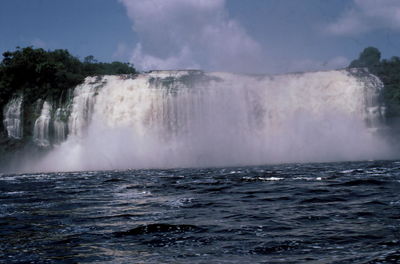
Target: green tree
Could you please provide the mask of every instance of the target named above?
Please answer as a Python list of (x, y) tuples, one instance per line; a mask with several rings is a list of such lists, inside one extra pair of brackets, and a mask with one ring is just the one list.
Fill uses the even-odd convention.
[(89, 64), (93, 63), (97, 63), (97, 61), (94, 57), (93, 55), (88, 55), (90, 56), (86, 56), (84, 59), (84, 63), (89, 63)]
[(71, 88), (82, 82), (86, 76), (113, 74), (135, 74), (136, 71), (132, 64), (119, 62), (105, 63), (98, 62), (92, 55), (85, 57), (83, 62), (70, 54), (67, 50), (59, 49), (52, 51), (46, 51), (42, 49), (35, 49), (32, 47), (18, 48), (12, 52), (8, 51), (3, 53), (3, 59), (0, 65), (0, 108), (4, 105), (14, 93), (20, 91), (24, 93), (26, 100), (30, 103), (40, 98), (45, 98), (49, 96), (57, 99), (67, 89)]
[(348, 66), (351, 68), (355, 68), (366, 67), (370, 69), (371, 70), (375, 70), (375, 68), (379, 66), (381, 57), (381, 53), (377, 48), (373, 47), (366, 47), (360, 54), (358, 59), (352, 61), (350, 65)]

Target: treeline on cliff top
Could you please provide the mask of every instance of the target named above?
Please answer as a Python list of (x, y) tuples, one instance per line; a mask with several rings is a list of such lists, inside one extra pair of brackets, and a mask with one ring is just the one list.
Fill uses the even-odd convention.
[(373, 47), (367, 47), (360, 53), (359, 58), (354, 60), (350, 63), (349, 68), (359, 68), (363, 67), (368, 69), (371, 73), (379, 77), (383, 83), (384, 87), (382, 96), (387, 108), (386, 116), (389, 122), (397, 122), (400, 117), (400, 59), (398, 56), (394, 56), (389, 59), (381, 59), (381, 52), (377, 48)]
[(29, 104), (40, 98), (45, 98), (50, 97), (55, 99), (60, 98), (65, 91), (83, 82), (84, 78), (88, 76), (112, 74), (132, 74), (136, 73), (135, 67), (128, 63), (117, 62), (105, 63), (96, 61), (93, 56), (87, 56), (82, 61), (70, 54), (67, 50), (59, 49), (53, 51), (30, 47), (21, 48), (17, 47), (15, 51), (8, 51), (3, 53), (3, 58), (0, 64), (0, 110), (6, 104), (15, 93), (22, 92), (24, 95), (24, 101)]

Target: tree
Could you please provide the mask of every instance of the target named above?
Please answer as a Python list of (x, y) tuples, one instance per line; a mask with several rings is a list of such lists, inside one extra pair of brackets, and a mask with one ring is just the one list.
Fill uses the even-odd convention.
[(35, 49), (30, 46), (25, 48), (17, 48), (16, 51), (3, 53), (4, 58), (0, 65), (2, 73), (0, 95), (7, 98), (18, 91), (23, 92), (27, 101), (26, 103), (30, 103), (40, 98), (45, 98), (49, 96), (57, 98), (64, 90), (72, 87), (83, 81), (85, 76), (82, 73), (82, 64), (77, 58), (73, 56), (66, 50), (62, 50), (46, 51), (42, 49)]
[(366, 67), (372, 70), (376, 70), (374, 69), (379, 66), (380, 62), (381, 54), (379, 50), (377, 48), (373, 47), (366, 47), (360, 54), (358, 59), (352, 61), (350, 65), (348, 66), (351, 68), (357, 68)]
[(93, 63), (97, 63), (97, 61), (94, 57), (93, 55), (88, 55), (90, 56), (86, 56), (84, 59), (84, 63), (90, 63), (88, 64)]
[(75, 86), (83, 81), (85, 77), (94, 75), (117, 74), (135, 74), (136, 71), (132, 64), (118, 62), (108, 63), (104, 63), (98, 62), (92, 55), (85, 57), (83, 62), (70, 54), (67, 50), (59, 49), (52, 51), (46, 51), (42, 49), (35, 49), (32, 47), (18, 48), (12, 52), (8, 51), (3, 53), (3, 59), (0, 64), (0, 108), (5, 104), (14, 93), (21, 92), (24, 94), (28, 104), (33, 102), (39, 98), (43, 99), (49, 96), (55, 99), (59, 99), (62, 94), (66, 94), (64, 91)]

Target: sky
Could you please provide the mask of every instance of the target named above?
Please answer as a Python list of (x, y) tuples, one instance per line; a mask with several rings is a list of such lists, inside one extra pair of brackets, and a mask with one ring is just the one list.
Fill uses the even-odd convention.
[(365, 48), (369, 46), (377, 47), (382, 53), (382, 57), (400, 56), (400, 0), (215, 0), (0, 0), (0, 53), (18, 47), (32, 46), (48, 50), (59, 49), (67, 49), (72, 54), (82, 59), (90, 54), (100, 61), (120, 61), (133, 63), (138, 70), (164, 69), (202, 69), (208, 71), (225, 71), (247, 73), (265, 73), (270, 74), (305, 71), (328, 70), (347, 66)]

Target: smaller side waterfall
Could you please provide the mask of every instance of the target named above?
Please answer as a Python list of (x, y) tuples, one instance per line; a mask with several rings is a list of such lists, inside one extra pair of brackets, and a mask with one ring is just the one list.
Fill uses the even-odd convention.
[(34, 142), (39, 146), (46, 147), (50, 146), (50, 138), (49, 133), (50, 127), (49, 127), (51, 119), (51, 113), (52, 107), (50, 103), (46, 101), (43, 104), (40, 116), (39, 117), (35, 122), (34, 127)]
[(383, 127), (385, 123), (386, 108), (381, 97), (382, 91), (384, 85), (380, 79), (376, 76), (369, 73), (368, 69), (361, 69), (356, 68), (352, 69), (348, 69), (349, 73), (357, 78), (358, 82), (363, 86), (365, 90), (364, 94), (364, 106), (365, 110), (364, 115), (364, 119), (368, 128), (371, 130), (377, 130)]
[(64, 141), (67, 137), (67, 124), (65, 120), (67, 120), (68, 116), (67, 111), (63, 108), (58, 108), (55, 113), (54, 118), (54, 142), (56, 143), (60, 143)]
[(20, 95), (10, 100), (4, 108), (3, 113), (4, 121), (3, 119), (4, 126), (7, 132), (8, 137), (18, 139), (22, 138), (23, 134), (22, 111), (21, 112), (22, 107), (23, 97), (24, 96)]

